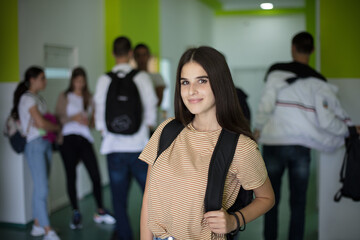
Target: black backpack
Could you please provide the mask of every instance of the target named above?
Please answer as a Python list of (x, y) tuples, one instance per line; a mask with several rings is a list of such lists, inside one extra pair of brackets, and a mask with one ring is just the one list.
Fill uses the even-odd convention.
[(111, 78), (111, 82), (108, 89), (106, 100), (106, 105), (105, 116), (106, 126), (108, 131), (117, 134), (123, 134), (128, 135), (136, 133), (139, 129), (142, 121), (142, 105), (140, 96), (136, 85), (133, 80), (134, 76), (139, 72), (137, 70), (133, 70), (124, 77), (118, 77), (118, 73), (110, 72), (106, 74)]
[(360, 139), (354, 127), (350, 127), (350, 135), (345, 141), (346, 150), (343, 162), (340, 173), (340, 181), (342, 185), (341, 189), (335, 194), (334, 199), (335, 202), (339, 202), (343, 196), (351, 199), (355, 201), (360, 201), (360, 143)]
[[(212, 157), (210, 162), (208, 175), (208, 179), (204, 203), (205, 207), (205, 212), (219, 210), (221, 209), (225, 182), (228, 171), (233, 159), (236, 148), (238, 142), (239, 134), (222, 129), (217, 143), (214, 149)], [(160, 154), (168, 148), (182, 130), (184, 129), (184, 125), (180, 122), (174, 119), (167, 124), (163, 129), (160, 137), (158, 150), (156, 159), (160, 156)], [(243, 208), (252, 202), (253, 198), (253, 190), (246, 190), (241, 187), (235, 202), (226, 212), (234, 212)], [(235, 235), (227, 234), (227, 239), (233, 239)], [(154, 161), (155, 165), (156, 160)]]

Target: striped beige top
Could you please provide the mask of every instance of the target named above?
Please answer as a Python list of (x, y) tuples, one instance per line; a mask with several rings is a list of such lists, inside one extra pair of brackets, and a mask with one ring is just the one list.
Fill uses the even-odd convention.
[[(163, 128), (172, 119), (168, 119), (160, 125), (151, 138), (139, 158), (152, 166), (148, 186), (148, 225), (153, 234), (157, 237), (164, 238), (171, 236), (178, 240), (185, 240), (225, 239), (224, 235), (217, 235), (211, 232), (203, 217), (204, 213), (204, 199), (207, 183), (208, 168), (213, 151), (218, 139), (221, 130), (206, 132), (196, 131), (191, 124), (181, 132), (169, 148), (162, 153), (153, 165), (155, 159), (157, 155), (158, 145), (160, 135)], [(237, 149), (226, 180), (223, 201), (223, 206), (226, 210), (234, 203), (241, 185), (248, 190), (260, 187), (265, 181), (267, 177), (267, 173), (265, 165), (256, 143), (248, 137), (241, 135), (238, 141)]]

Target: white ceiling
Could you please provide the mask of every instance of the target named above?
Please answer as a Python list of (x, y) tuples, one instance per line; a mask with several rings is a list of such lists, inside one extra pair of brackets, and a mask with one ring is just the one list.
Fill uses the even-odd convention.
[(265, 2), (269, 2), (274, 4), (274, 9), (285, 8), (300, 8), (305, 7), (305, 5), (304, 0), (220, 0), (218, 1), (222, 3), (222, 9), (225, 10), (253, 10), (260, 9), (260, 4)]

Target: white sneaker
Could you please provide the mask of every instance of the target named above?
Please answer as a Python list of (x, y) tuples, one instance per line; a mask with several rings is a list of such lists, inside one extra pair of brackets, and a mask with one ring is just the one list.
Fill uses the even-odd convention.
[(32, 236), (36, 237), (41, 236), (45, 234), (45, 230), (44, 228), (39, 226), (33, 225), (32, 227), (31, 234), (30, 232), (31, 236)]
[(51, 230), (44, 236), (43, 240), (60, 240), (60, 239), (56, 233), (54, 232), (56, 231)]
[(116, 221), (114, 217), (107, 213), (101, 214), (95, 213), (93, 218), (96, 223), (114, 224), (116, 223)]

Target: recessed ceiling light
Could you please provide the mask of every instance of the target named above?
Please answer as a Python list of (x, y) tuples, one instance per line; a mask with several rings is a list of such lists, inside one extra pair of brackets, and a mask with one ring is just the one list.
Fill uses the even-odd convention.
[(271, 3), (264, 3), (260, 4), (260, 7), (265, 10), (268, 10), (273, 9), (273, 4)]

